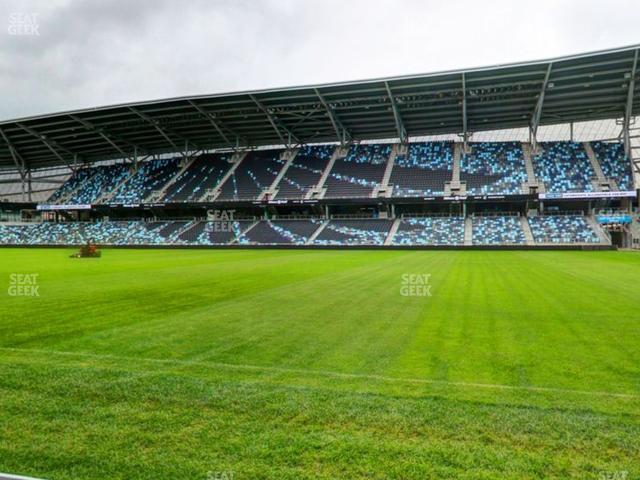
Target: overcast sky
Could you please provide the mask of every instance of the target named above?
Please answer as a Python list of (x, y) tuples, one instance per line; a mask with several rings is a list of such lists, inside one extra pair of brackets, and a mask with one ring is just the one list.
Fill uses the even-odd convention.
[(156, 0), (0, 0), (0, 120), (56, 111), (157, 98), (389, 76), (539, 59), (640, 43), (640, 11), (637, 0), (538, 0), (532, 1), (458, 0), (205, 0), (183, 1)]

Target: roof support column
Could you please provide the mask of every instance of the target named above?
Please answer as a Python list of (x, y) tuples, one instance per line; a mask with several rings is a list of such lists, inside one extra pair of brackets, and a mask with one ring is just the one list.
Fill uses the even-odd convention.
[(15, 148), (4, 131), (0, 128), (0, 135), (9, 148), (10, 153), (15, 165), (18, 170), (20, 176), (21, 182), (21, 196), (23, 203), (25, 200), (25, 193), (26, 175), (27, 167), (23, 157), (19, 153)]
[[(625, 114), (623, 124), (623, 133), (625, 154), (632, 162), (631, 155), (631, 147), (630, 130), (633, 113), (633, 107), (635, 84), (635, 77), (637, 73), (639, 51), (637, 48), (635, 51), (633, 65), (630, 74), (629, 85), (625, 110)], [(632, 166), (632, 172), (633, 170), (633, 164)]]
[(532, 149), (534, 153), (538, 150), (537, 133), (544, 103), (546, 91), (549, 84), (549, 80), (553, 64), (551, 61), (548, 66), (533, 114), (530, 126)]
[(32, 203), (32, 180), (31, 169), (27, 167), (27, 176), (28, 196), (28, 201)]
[(464, 152), (468, 152), (468, 141), (469, 137), (468, 128), (467, 102), (466, 89), (466, 77), (464, 71), (462, 74), (462, 103), (463, 131), (462, 136), (463, 140)]
[(396, 129), (401, 143), (406, 144), (408, 139), (408, 135), (402, 120), (399, 109), (388, 82), (384, 82), (385, 86), (391, 105), (395, 123)]

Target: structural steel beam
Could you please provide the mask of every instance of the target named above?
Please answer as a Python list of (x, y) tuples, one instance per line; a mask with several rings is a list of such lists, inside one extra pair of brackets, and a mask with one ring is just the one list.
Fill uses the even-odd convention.
[(177, 153), (183, 150), (170, 138), (169, 134), (172, 134), (183, 142), (188, 142), (197, 148), (200, 148), (194, 142), (190, 142), (188, 139), (177, 133), (165, 127), (160, 127), (159, 121), (140, 111), (133, 107), (129, 107), (129, 110), (153, 126), (170, 145), (174, 148)]
[(119, 141), (125, 143), (134, 149), (140, 147), (126, 140), (117, 137), (110, 133), (108, 134), (101, 128), (97, 127), (90, 122), (82, 119), (74, 115), (69, 115), (70, 118), (79, 123), (87, 129), (96, 133), (100, 136), (106, 141), (115, 149), (125, 158), (133, 159), (131, 154), (126, 152), (115, 143), (115, 141)]
[(313, 88), (318, 98), (325, 109), (335, 131), (339, 142), (343, 145), (346, 143), (347, 139), (351, 142), (352, 136), (344, 126), (332, 107), (329, 104), (324, 97), (317, 88)]
[(76, 169), (65, 159), (62, 156), (56, 149), (56, 148), (76, 158), (77, 158), (77, 153), (73, 152), (58, 144), (54, 141), (50, 141), (45, 135), (40, 133), (36, 131), (32, 128), (26, 126), (20, 123), (16, 122), (15, 125), (40, 140), (58, 159), (69, 167), (73, 172)]
[[(285, 145), (291, 145), (291, 139), (293, 139), (298, 143), (302, 143), (286, 126), (282, 125), (278, 127), (277, 123), (280, 123), (277, 118), (273, 115), (269, 111), (253, 94), (249, 94), (249, 96), (263, 113), (266, 115), (270, 123), (280, 139)], [(289, 138), (286, 141), (280, 130), (281, 127), (287, 134)]]
[(26, 168), (26, 163), (23, 157), (19, 153), (7, 136), (5, 132), (0, 128), (0, 135), (8, 147), (12, 158), (16, 166), (22, 175)]
[[(26, 163), (24, 159), (19, 153), (2, 129), (0, 129), (0, 134), (7, 145), (11, 154), (11, 156), (19, 172), (21, 181), (21, 189), (22, 201), (26, 200), (25, 199), (25, 183), (27, 172), (27, 167)], [(31, 201), (31, 192), (29, 192), (28, 200)]]
[(462, 122), (463, 134), (464, 149), (466, 152), (468, 145), (468, 122), (467, 107), (466, 84), (466, 77), (464, 71), (461, 76), (462, 78), (462, 110), (463, 124)]
[(623, 130), (625, 152), (628, 158), (631, 159), (631, 144), (630, 133), (631, 121), (633, 114), (633, 107), (635, 84), (635, 78), (637, 73), (639, 49), (635, 50), (633, 63), (630, 75), (625, 111)]
[(532, 136), (532, 142), (535, 151), (537, 144), (537, 132), (542, 113), (544, 102), (545, 97), (553, 65), (554, 63), (550, 62), (547, 69), (534, 111), (532, 115), (532, 120), (530, 125)]
[(394, 117), (395, 124), (398, 135), (401, 143), (406, 143), (408, 137), (407, 132), (404, 126), (397, 104), (390, 87), (388, 82), (384, 82), (388, 97), (390, 101)]
[(209, 122), (220, 135), (229, 145), (229, 146), (233, 147), (234, 143), (238, 146), (238, 140), (242, 140), (246, 144), (250, 143), (245, 138), (226, 126), (224, 128), (230, 133), (235, 136), (235, 142), (232, 142), (223, 130), (221, 125), (218, 119), (212, 114), (208, 112), (191, 100), (188, 100), (189, 104), (193, 106), (197, 111), (207, 118)]

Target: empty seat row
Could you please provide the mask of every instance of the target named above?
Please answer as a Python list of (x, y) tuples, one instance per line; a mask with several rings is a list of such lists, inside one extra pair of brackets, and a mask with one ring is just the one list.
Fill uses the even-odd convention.
[(452, 181), (453, 167), (453, 158), (454, 146), (453, 142), (417, 142), (408, 145), (406, 154), (401, 154), (396, 156), (389, 182), (393, 187), (393, 196), (400, 197), (439, 196), (444, 195), (445, 183)]
[(599, 243), (600, 239), (588, 222), (584, 216), (576, 215), (557, 215), (552, 216), (544, 216), (530, 217), (528, 220), (535, 243), (569, 244), (582, 243)]
[(393, 224), (393, 220), (363, 219), (348, 219), (346, 220), (331, 220), (314, 240), (314, 244), (319, 245), (383, 245)]
[(520, 142), (481, 142), (470, 144), (470, 152), (462, 155), (460, 166), (460, 180), (465, 182), (467, 193), (473, 195), (500, 194), (509, 195), (520, 194), (522, 190), (522, 183), (527, 181), (527, 176), (523, 151)]
[[(245, 245), (330, 245), (334, 246), (383, 245), (389, 236), (395, 221), (390, 219), (334, 219), (330, 221), (319, 219), (281, 220), (177, 221), (111, 221), (58, 223), (48, 222), (16, 225), (0, 224), (0, 244), (11, 245), (80, 245), (88, 241), (108, 245), (199, 245), (203, 246), (232, 244)], [(389, 244), (398, 246), (427, 245), (455, 246), (464, 245), (466, 224), (464, 217), (451, 216), (447, 217), (401, 218)], [(540, 244), (596, 244), (602, 241), (586, 217), (579, 215), (532, 216), (527, 219), (534, 242)], [(470, 233), (473, 245), (520, 245), (526, 243), (521, 217), (515, 216), (472, 217)]]
[(595, 173), (582, 143), (574, 142), (544, 142), (539, 144), (540, 150), (533, 158), (533, 164), (536, 176), (544, 185), (547, 192), (557, 193), (566, 192), (589, 192), (594, 190), (592, 182), (595, 177)]
[(165, 202), (196, 202), (202, 199), (202, 197), (217, 186), (231, 166), (230, 160), (231, 156), (227, 154), (203, 154), (197, 158), (184, 170), (183, 170), (167, 188), (161, 200)]
[[(153, 192), (163, 195), (153, 200), (169, 202), (203, 202), (207, 193), (219, 192), (218, 201), (250, 201), (259, 199), (273, 184), (286, 163), (281, 157), (283, 149), (249, 151), (230, 176), (224, 176), (233, 167), (230, 154), (203, 154), (183, 169), (183, 165), (177, 158), (141, 162), (136, 170), (134, 166), (121, 164), (80, 169), (52, 194), (48, 203), (89, 204), (101, 202), (124, 203), (139, 203), (148, 199)], [(481, 142), (469, 144), (471, 150), (460, 157), (460, 180), (466, 183), (467, 193), (473, 195), (496, 194), (512, 195), (521, 193), (522, 185), (527, 179), (523, 149), (519, 142)], [(413, 142), (408, 145), (406, 153), (396, 155), (388, 181), (394, 198), (444, 196), (446, 183), (453, 180), (454, 142)], [(324, 184), (324, 198), (369, 198), (383, 181), (389, 160), (394, 148), (393, 144), (357, 144), (350, 147), (345, 157), (335, 161)], [(542, 142), (531, 158), (536, 178), (543, 183), (546, 191), (553, 193), (593, 191), (596, 174), (583, 144), (576, 142)], [(300, 146), (295, 157), (279, 180), (273, 193), (276, 199), (303, 199), (319, 182), (335, 151), (335, 145)], [(630, 164), (620, 142), (592, 142), (591, 146), (605, 176), (615, 181), (615, 188), (631, 191), (634, 187)]]
[(225, 201), (246, 201), (258, 199), (264, 191), (268, 189), (272, 184), (285, 163), (280, 157), (284, 150), (262, 150), (248, 153), (231, 175), (220, 187), (220, 193), (216, 200)]
[(619, 142), (599, 142), (592, 142), (591, 146), (605, 176), (610, 179), (615, 181), (618, 190), (632, 190), (633, 188), (631, 164), (629, 159), (625, 153), (623, 144)]
[(472, 221), (472, 237), (474, 245), (495, 245), (526, 244), (525, 237), (519, 217), (515, 216), (495, 216), (491, 217), (474, 217)]
[(275, 196), (278, 199), (300, 199), (305, 198), (308, 193), (320, 180), (324, 171), (328, 164), (335, 149), (334, 145), (322, 145), (320, 146), (304, 146), (300, 148), (291, 164), (283, 176), (278, 185), (278, 190)]
[(326, 190), (324, 198), (371, 197), (375, 188), (382, 182), (387, 164), (393, 148), (391, 144), (361, 144), (351, 146), (346, 156), (336, 160), (325, 183)]
[(464, 244), (465, 222), (463, 217), (453, 217), (403, 218), (393, 238), (392, 245), (448, 245), (455, 246)]
[(118, 187), (109, 201), (112, 203), (136, 203), (145, 201), (153, 192), (158, 191), (172, 178), (176, 175), (180, 168), (180, 160), (175, 158), (150, 161), (141, 163), (133, 175), (125, 182)]

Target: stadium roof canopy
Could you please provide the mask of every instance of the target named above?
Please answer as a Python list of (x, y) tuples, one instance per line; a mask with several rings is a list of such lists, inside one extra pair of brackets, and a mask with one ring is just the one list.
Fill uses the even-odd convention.
[(0, 122), (0, 167), (36, 168), (118, 158), (133, 158), (134, 152), (142, 155), (221, 148), (376, 139), (471, 132), (544, 125), (625, 117), (629, 104), (636, 115), (640, 110), (640, 68), (638, 64), (639, 45), (623, 48), (539, 61), (389, 78), (243, 92), (193, 96), (123, 104), (36, 116)]

